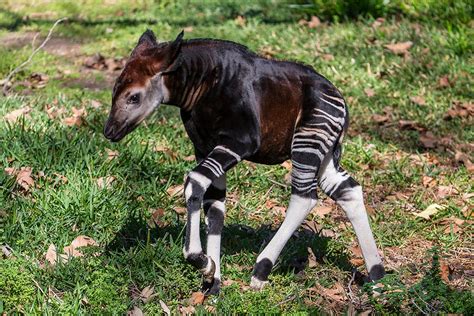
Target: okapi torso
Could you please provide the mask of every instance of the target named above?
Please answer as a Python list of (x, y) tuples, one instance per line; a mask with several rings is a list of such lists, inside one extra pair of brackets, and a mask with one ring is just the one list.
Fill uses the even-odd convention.
[[(348, 216), (356, 232), (371, 280), (377, 280), (385, 274), (367, 218), (360, 185), (340, 167), (341, 142), (348, 123), (348, 111), (341, 93), (325, 78), (308, 66), (292, 62), (270, 60), (256, 55), (243, 46), (232, 42), (208, 39), (182, 40), (183, 32), (173, 42), (157, 43), (152, 31), (146, 31), (141, 37), (114, 88), (110, 115), (103, 134), (114, 142), (120, 140), (162, 103), (179, 106), (186, 131), (194, 145), (198, 165), (189, 173), (185, 185), (185, 193), (188, 215), (184, 254), (187, 260), (202, 272), (204, 277), (203, 289), (207, 294), (218, 293), (220, 286), (220, 238), (225, 214), (225, 173), (243, 159), (264, 164), (274, 164), (292, 158), (292, 194), (286, 217), (279, 230), (257, 259), (251, 282), (252, 287), (259, 289), (266, 283), (270, 272), (285, 244), (316, 203), (316, 191), (318, 186), (342, 207)], [(203, 253), (199, 233), (200, 219), (199, 210), (203, 206), (207, 221), (207, 254)]]

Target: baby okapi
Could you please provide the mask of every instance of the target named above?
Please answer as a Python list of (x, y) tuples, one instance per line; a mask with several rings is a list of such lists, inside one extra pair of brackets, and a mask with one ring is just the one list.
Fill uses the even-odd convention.
[[(220, 253), (221, 235), (225, 214), (226, 172), (243, 160), (266, 164), (277, 164), (291, 158), (292, 166), (291, 197), (285, 219), (276, 234), (258, 257), (251, 280), (251, 287), (261, 289), (268, 281), (268, 276), (282, 249), (316, 203), (318, 186), (342, 207), (354, 227), (371, 280), (380, 279), (385, 273), (370, 227), (363, 200), (362, 187), (339, 165), (343, 135), (348, 126), (348, 113), (346, 104), (340, 92), (325, 78), (308, 66), (292, 62), (271, 60), (256, 55), (243, 46), (229, 41), (206, 39), (183, 40), (183, 32), (172, 42), (158, 43), (152, 31), (147, 30), (140, 38), (113, 90), (111, 111), (104, 130), (105, 137), (112, 141), (119, 141), (149, 115), (162, 103), (178, 106), (186, 131), (194, 145), (197, 166), (190, 172), (185, 183), (185, 196), (187, 208), (187, 222), (184, 255), (187, 261), (203, 273), (203, 291), (208, 294), (217, 294), (220, 288)], [(200, 237), (200, 210), (202, 204), (207, 224), (207, 252), (203, 252)]]

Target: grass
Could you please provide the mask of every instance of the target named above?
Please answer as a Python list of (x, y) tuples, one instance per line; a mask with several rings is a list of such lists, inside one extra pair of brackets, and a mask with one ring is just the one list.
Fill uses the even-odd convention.
[[(302, 229), (290, 241), (270, 278), (272, 284), (260, 293), (246, 289), (254, 261), (284, 217), (276, 206), (287, 206), (289, 190), (285, 185), (286, 168), (243, 163), (229, 172), (226, 226), (223, 233), (223, 281), (227, 281), (220, 296), (193, 308), (199, 313), (321, 313), (374, 310), (378, 313), (469, 313), (472, 309), (472, 283), (467, 270), (472, 269), (472, 213), (472, 174), (453, 157), (456, 150), (471, 153), (474, 136), (472, 118), (442, 119), (454, 101), (472, 102), (472, 29), (463, 21), (451, 24), (423, 18), (427, 6), (406, 6), (404, 15), (388, 15), (381, 27), (372, 27), (373, 17), (329, 23), (312, 30), (296, 21), (305, 14), (284, 5), (271, 6), (270, 1), (210, 3), (204, 6), (198, 2), (114, 1), (105, 6), (101, 1), (43, 1), (30, 5), (28, 1), (9, 1), (0, 11), (0, 37), (15, 36), (17, 45), (0, 45), (0, 79), (30, 55), (31, 31), (45, 35), (56, 18), (69, 16), (72, 20), (59, 26), (55, 34), (61, 47), (74, 47), (73, 53), (59, 54), (51, 46), (35, 56), (32, 63), (15, 77), (16, 83), (29, 80), (31, 72), (50, 76), (45, 88), (33, 89), (18, 84), (8, 97), (0, 97), (0, 117), (27, 105), (33, 110), (14, 124), (0, 119), (0, 166), (5, 167), (31, 167), (35, 185), (26, 192), (6, 172), (0, 172), (0, 242), (13, 248), (13, 255), (0, 261), (0, 312), (35, 314), (122, 314), (136, 306), (150, 314), (162, 313), (161, 300), (175, 313), (184, 312), (192, 293), (199, 289), (200, 277), (183, 259), (182, 249), (185, 218), (174, 209), (183, 206), (182, 196), (170, 197), (166, 189), (183, 183), (183, 177), (195, 164), (183, 158), (194, 153), (175, 108), (162, 106), (150, 120), (119, 144), (108, 143), (101, 134), (110, 101), (110, 83), (118, 72), (84, 69), (84, 58), (98, 52), (107, 57), (126, 57), (144, 28), (151, 27), (160, 39), (171, 40), (186, 26), (186, 37), (213, 37), (233, 40), (280, 59), (294, 59), (311, 65), (343, 91), (351, 110), (351, 129), (346, 139), (342, 163), (364, 186), (374, 233), (392, 273), (384, 281), (381, 295), (373, 295), (351, 281), (354, 255), (348, 248), (356, 245), (354, 232), (339, 208), (323, 218), (311, 214), (308, 222), (316, 222), (331, 233), (315, 234)], [(79, 235), (88, 235), (99, 243), (99, 257), (90, 253), (52, 267), (45, 264), (45, 253), (51, 243), (61, 250)], [(72, 107), (87, 109), (82, 126), (65, 126), (61, 120), (71, 115)], [(407, 56), (394, 55), (383, 45), (410, 40), (414, 43)], [(424, 149), (418, 136), (430, 130), (438, 141), (445, 138), (448, 144)], [(428, 220), (413, 216), (435, 202), (446, 207)], [(145, 303), (137, 293), (151, 285), (156, 295)], [(96, 179), (113, 175), (115, 179), (110, 188), (100, 189)], [(48, 118), (45, 107), (65, 108), (65, 113), (54, 119)], [(458, 193), (441, 198), (437, 192), (440, 186), (453, 186)], [(151, 213), (159, 207), (165, 211), (158, 224), (150, 224)], [(385, 126), (374, 122), (373, 114), (391, 113)], [(308, 246), (315, 253), (316, 265), (307, 267)], [(400, 129), (399, 120), (411, 120), (417, 128)], [(448, 76), (450, 85), (440, 89), (439, 78)], [(427, 105), (413, 103), (412, 96), (423, 96)], [(120, 152), (118, 157), (109, 161), (107, 149)], [(238, 14), (246, 17), (243, 25), (234, 21)], [(450, 217), (465, 221), (456, 228)], [(368, 87), (375, 92), (371, 98), (363, 91)], [(103, 106), (94, 109), (91, 100), (99, 101)], [(154, 151), (155, 146), (168, 147), (169, 151)], [(326, 196), (320, 196), (324, 204), (331, 205)], [(333, 294), (339, 284), (344, 290)]]

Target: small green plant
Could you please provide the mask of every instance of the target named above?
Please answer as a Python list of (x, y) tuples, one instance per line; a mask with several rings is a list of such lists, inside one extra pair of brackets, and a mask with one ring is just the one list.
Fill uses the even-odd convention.
[(34, 284), (32, 280), (32, 275), (27, 271), (25, 262), (19, 259), (2, 259), (0, 262), (0, 306), (3, 305), (3, 309), (8, 312), (18, 311), (19, 312), (24, 311), (32, 301), (35, 293)]

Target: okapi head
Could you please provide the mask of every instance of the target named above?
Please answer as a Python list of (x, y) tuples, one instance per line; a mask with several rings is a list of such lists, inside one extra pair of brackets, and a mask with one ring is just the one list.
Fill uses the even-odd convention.
[(169, 73), (174, 71), (179, 65), (179, 55), (184, 34), (182, 31), (173, 42), (165, 43), (158, 43), (155, 36), (151, 30), (147, 30), (141, 36), (136, 47), (132, 52), (123, 71), (117, 79), (114, 86), (112, 96), (112, 106), (108, 119), (105, 124), (104, 132), (104, 136), (108, 139), (115, 142), (120, 140), (132, 131), (162, 103), (167, 102), (169, 98), (169, 92), (164, 83), (164, 76)]

